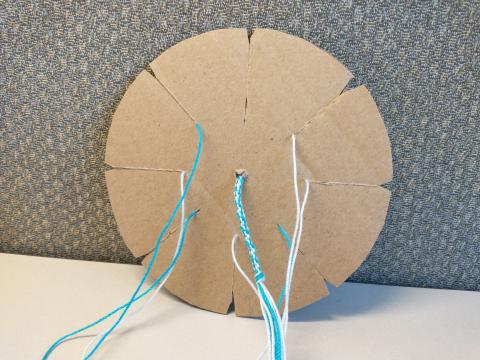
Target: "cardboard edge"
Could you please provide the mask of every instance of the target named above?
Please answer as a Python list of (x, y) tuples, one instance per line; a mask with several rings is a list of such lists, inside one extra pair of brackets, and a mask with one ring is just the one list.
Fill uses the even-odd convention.
[(359, 91), (365, 91), (368, 97), (373, 104), (375, 108), (379, 118), (382, 122), (383, 126), (383, 136), (386, 141), (388, 145), (386, 149), (384, 149), (388, 154), (389, 160), (390, 158), (388, 173), (389, 171), (389, 176), (383, 183), (378, 185), (385, 184), (391, 182), (393, 178), (393, 163), (392, 150), (392, 146), (385, 121), (375, 100), (371, 93), (365, 85), (362, 85), (358, 87), (348, 91), (351, 91), (360, 88)]
[(188, 38), (182, 40), (171, 46), (164, 51), (152, 61), (149, 64), (149, 66), (152, 70), (155, 77), (155, 70), (154, 70), (157, 66), (156, 62), (160, 57), (168, 55), (172, 52), (176, 51), (181, 48), (186, 46), (190, 46), (190, 43), (194, 41), (199, 41), (201, 39), (212, 36), (219, 33), (232, 32), (243, 32), (248, 40), (248, 32), (246, 28), (237, 28), (234, 27), (230, 28), (221, 28), (208, 31), (204, 32)]
[(344, 72), (349, 76), (350, 81), (354, 76), (348, 68), (340, 61), (327, 51), (301, 37), (290, 34), (289, 33), (277, 30), (264, 28), (254, 28), (252, 34), (250, 38), (250, 42), (254, 42), (254, 37), (259, 34), (261, 35), (262, 33), (267, 32), (274, 34), (278, 36), (284, 36), (285, 38), (296, 42), (301, 41), (305, 46), (318, 52), (323, 55), (325, 54), (333, 61), (337, 63), (342, 66)]
[[(123, 201), (114, 201), (115, 194), (117, 194), (117, 190), (114, 190), (114, 183), (121, 178), (129, 177), (144, 171), (142, 170), (122, 169), (115, 168), (104, 171), (104, 173), (111, 210), (114, 216), (116, 226), (121, 236), (123, 241), (133, 256), (137, 258), (148, 255), (153, 249), (153, 245), (149, 245), (140, 247), (133, 245), (129, 235), (126, 232), (125, 216), (119, 214), (118, 209)], [(174, 223), (170, 229), (166, 234), (163, 242), (167, 242), (176, 231), (178, 226)], [(160, 177), (164, 175), (172, 176), (174, 174), (170, 171), (146, 170), (148, 172), (154, 173)], [(151, 241), (149, 243), (154, 245), (158, 233), (153, 233)], [(161, 227), (161, 222), (159, 222), (159, 223)]]

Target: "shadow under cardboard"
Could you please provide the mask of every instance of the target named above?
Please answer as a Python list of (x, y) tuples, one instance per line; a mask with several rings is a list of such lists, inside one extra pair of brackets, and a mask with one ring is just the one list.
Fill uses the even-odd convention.
[(338, 288), (328, 284), (330, 295), (306, 307), (296, 311), (290, 314), (289, 320), (293, 322), (308, 322), (332, 320), (343, 317), (354, 316), (358, 314), (373, 313), (397, 306), (405, 300), (405, 296), (400, 287), (377, 285), (371, 285), (356, 283), (346, 283)]
[[(296, 311), (290, 313), (289, 322), (310, 322), (334, 320), (343, 317), (354, 316), (358, 314), (362, 314), (380, 312), (399, 306), (404, 303), (410, 301), (410, 296), (404, 291), (405, 287), (347, 282), (337, 288), (327, 282), (329, 293), (327, 297)], [(184, 300), (165, 290), (164, 295), (181, 302), (188, 306), (194, 306), (184, 301)], [(232, 303), (227, 313), (230, 314), (234, 311), (234, 303)], [(198, 308), (201, 311), (209, 311), (204, 309)], [(262, 320), (261, 318), (251, 318), (253, 319)]]

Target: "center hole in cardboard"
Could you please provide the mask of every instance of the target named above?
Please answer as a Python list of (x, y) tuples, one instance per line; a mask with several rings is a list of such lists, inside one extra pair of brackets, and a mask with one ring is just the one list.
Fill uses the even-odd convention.
[(235, 169), (234, 171), (235, 177), (240, 176), (245, 177), (243, 178), (248, 178), (248, 173), (246, 169)]

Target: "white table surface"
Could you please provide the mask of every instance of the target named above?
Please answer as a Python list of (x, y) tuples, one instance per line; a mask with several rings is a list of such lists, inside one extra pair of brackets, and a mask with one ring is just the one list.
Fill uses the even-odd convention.
[[(480, 358), (480, 293), (461, 291), (422, 289), (347, 283), (339, 289), (334, 289), (329, 297), (292, 314), (287, 341), (289, 360), (329, 359), (340, 360), (429, 360), (471, 360)], [(127, 300), (142, 275), (143, 268), (139, 266), (67, 260), (0, 254), (0, 360), (19, 360), (40, 359), (43, 353), (56, 338), (96, 319)], [(161, 293), (143, 312), (126, 323), (124, 327), (103, 346), (94, 359), (167, 359), (171, 360), (196, 359), (255, 359), (265, 344), (264, 321), (216, 314), (194, 308), (165, 293)], [(67, 342), (60, 346), (49, 359), (80, 359), (83, 349), (92, 337), (82, 337)]]

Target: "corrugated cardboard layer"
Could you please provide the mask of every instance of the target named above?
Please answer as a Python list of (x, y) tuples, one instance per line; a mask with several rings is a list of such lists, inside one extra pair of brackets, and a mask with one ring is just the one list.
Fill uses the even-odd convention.
[[(265, 271), (268, 287), (277, 298), (283, 288), (288, 257), (288, 250), (277, 228), (279, 223), (289, 234), (293, 234), (295, 215), (295, 201), (293, 189), (293, 181), (291, 143), (290, 139), (292, 132), (298, 129), (342, 92), (351, 76), (346, 68), (324, 51), (301, 39), (275, 31), (259, 29), (254, 31), (251, 37), (248, 79), (247, 111), (242, 162), (242, 168), (247, 169), (249, 175), (245, 192), (245, 204), (250, 225), (260, 260)], [(313, 301), (312, 297), (320, 298), (326, 294), (323, 278), (299, 255), (296, 270), (297, 275), (293, 284), (292, 309), (303, 307)], [(255, 302), (255, 296), (238, 275), (236, 279), (241, 282), (235, 285), (234, 292), (235, 307), (237, 315), (250, 315), (259, 313), (258, 302)], [(239, 254), (239, 261), (244, 269), (251, 267), (249, 263), (248, 255), (245, 251)]]
[[(266, 282), (273, 295), (277, 300), (284, 284), (289, 250), (277, 227), (279, 223), (289, 234), (293, 233), (295, 218), (295, 200), (292, 179), (291, 153), (290, 149), (285, 151), (284, 143), (290, 143), (290, 138), (277, 141), (273, 141), (267, 146), (249, 149), (249, 153), (244, 154), (244, 165), (248, 172), (248, 179), (245, 185), (244, 196), (244, 203), (249, 223), (259, 258), (266, 276)], [(314, 268), (303, 262), (300, 255), (295, 274), (299, 275), (293, 285), (293, 290), (299, 296), (292, 300), (292, 307), (301, 307), (313, 301), (309, 296), (321, 297), (323, 279)], [(259, 314), (258, 302), (255, 295), (240, 276), (236, 276), (238, 282), (234, 289), (235, 308), (237, 314), (243, 315)], [(252, 268), (243, 241), (238, 244), (238, 248), (244, 250), (238, 253), (239, 262), (244, 269)], [(306, 282), (315, 279), (310, 285)], [(253, 303), (255, 307), (248, 307)], [(316, 291), (317, 295), (310, 292)]]
[[(260, 315), (257, 298), (233, 268), (230, 253), (230, 240), (239, 230), (233, 203), (234, 171), (245, 168), (248, 173), (244, 198), (247, 216), (269, 287), (277, 299), (283, 287), (289, 249), (276, 226), (280, 224), (292, 235), (295, 218), (295, 206), (291, 160), (291, 133), (296, 132), (300, 176), (319, 182), (344, 182), (348, 185), (314, 185), (305, 216), (304, 234), (293, 282), (291, 309), (299, 308), (327, 295), (324, 278), (337, 285), (355, 270), (368, 253), (382, 227), (388, 203), (388, 191), (375, 186), (391, 179), (391, 163), (388, 139), (377, 109), (367, 90), (360, 88), (341, 94), (351, 76), (347, 69), (327, 53), (301, 39), (272, 30), (255, 30), (249, 43), (246, 30), (230, 29), (209, 32), (184, 41), (166, 51), (150, 64), (155, 78), (144, 71), (129, 88), (114, 117), (107, 145), (106, 160), (111, 166), (189, 170), (198, 140), (191, 118), (201, 123), (204, 133), (204, 146), (198, 171), (187, 200), (188, 209), (202, 209), (189, 229), (184, 250), (167, 286), (170, 291), (193, 305), (218, 312), (226, 312), (234, 296), (236, 314), (243, 316)], [(151, 219), (160, 206), (179, 196), (178, 183), (164, 182), (161, 193), (153, 202), (142, 200), (132, 212), (130, 196), (111, 194), (114, 212), (126, 242), (137, 254), (151, 248), (153, 239), (159, 231), (146, 237), (144, 247), (140, 246), (141, 238), (135, 231), (139, 222), (122, 220), (130, 214), (139, 219)], [(162, 246), (153, 273), (158, 276), (170, 260), (176, 242), (167, 240)], [(243, 241), (239, 239), (236, 251), (242, 267), (251, 275), (250, 265)], [(159, 229), (164, 226), (163, 216), (158, 218)]]
[[(196, 179), (217, 203), (224, 208), (225, 213), (235, 220), (231, 205), (225, 198), (231, 194), (230, 186), (234, 175), (234, 169), (240, 165), (243, 154), (237, 150), (242, 146), (244, 125), (249, 44), (246, 29), (223, 29), (209, 32), (184, 41), (167, 50), (151, 63), (151, 68), (158, 79), (192, 118), (200, 123), (204, 132), (204, 145), (201, 163)], [(192, 157), (193, 152), (186, 147), (177, 153), (176, 158)], [(189, 141), (196, 144), (197, 137)]]

